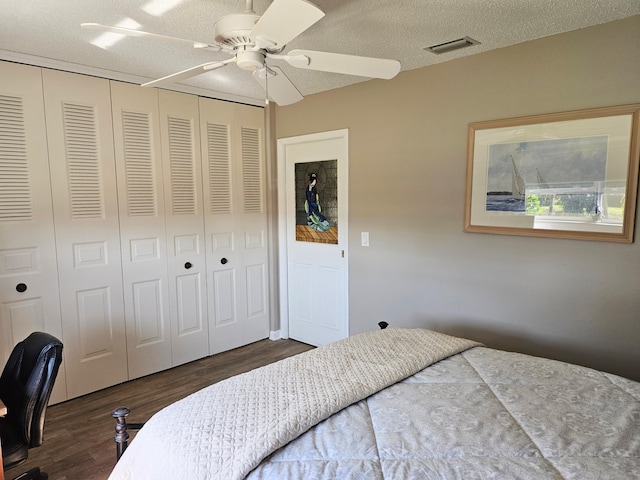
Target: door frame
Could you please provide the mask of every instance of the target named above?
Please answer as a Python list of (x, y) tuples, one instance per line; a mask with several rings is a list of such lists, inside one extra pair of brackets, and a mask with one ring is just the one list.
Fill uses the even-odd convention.
[[(348, 172), (348, 129), (336, 130), (277, 139), (277, 148), (278, 222), (278, 256), (280, 321), (279, 338), (289, 338), (289, 303), (288, 280), (288, 260), (289, 262), (287, 239), (287, 203), (286, 180), (286, 148), (291, 145), (331, 140), (338, 140), (342, 142), (340, 159), (347, 163), (346, 171)], [(347, 191), (347, 206), (344, 210), (344, 214), (340, 214), (346, 228), (341, 229), (340, 235), (344, 235), (345, 255), (347, 260), (344, 273), (346, 291), (345, 296), (345, 321), (344, 330), (349, 336), (349, 302), (348, 287), (349, 283), (348, 252), (348, 189)], [(349, 182), (348, 178), (338, 180)]]

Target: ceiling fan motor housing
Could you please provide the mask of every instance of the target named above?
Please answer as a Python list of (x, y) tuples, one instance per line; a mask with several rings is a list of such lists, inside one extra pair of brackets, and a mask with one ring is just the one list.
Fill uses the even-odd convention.
[(254, 41), (248, 36), (260, 17), (259, 15), (251, 13), (241, 13), (239, 14), (230, 14), (219, 19), (214, 25), (214, 38), (216, 43), (231, 50), (248, 45), (254, 46)]

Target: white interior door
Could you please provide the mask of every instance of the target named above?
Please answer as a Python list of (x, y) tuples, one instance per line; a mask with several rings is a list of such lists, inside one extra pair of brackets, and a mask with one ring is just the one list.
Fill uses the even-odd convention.
[(118, 196), (127, 341), (127, 355), (130, 380), (172, 367), (172, 358), (169, 297), (162, 156), (161, 152), (158, 91), (135, 85), (111, 81), (111, 86), (116, 166), (118, 181)]
[(269, 337), (269, 291), (267, 212), (266, 206), (264, 109), (245, 105), (236, 105), (236, 124), (235, 141), (238, 154), (239, 203), (238, 230), (241, 239), (239, 247), (241, 274), (240, 278), (241, 288), (242, 340), (244, 345)]
[(65, 357), (68, 396), (71, 398), (125, 381), (128, 377), (127, 366), (121, 259), (110, 91), (108, 80), (43, 69), (43, 81), (57, 251), (63, 331), (63, 343), (67, 346)]
[(209, 348), (206, 296), (206, 276), (202, 184), (200, 180), (201, 162), (198, 97), (165, 90), (159, 90), (165, 194), (165, 203), (168, 249), (169, 294), (171, 317), (172, 357), (174, 366), (207, 356)]
[[(4, 62), (0, 62), (0, 363), (4, 365), (14, 346), (34, 331), (45, 331), (62, 340), (62, 334), (52, 207), (41, 75), (39, 68)], [(53, 404), (67, 399), (64, 365), (59, 371), (51, 398)]]
[[(278, 139), (278, 150), (279, 184), (285, 187), (279, 191), (280, 238), (284, 239), (280, 246), (281, 327), (283, 335), (316, 346), (323, 345), (348, 336), (348, 136), (347, 130)], [(313, 213), (314, 206), (309, 204), (312, 195), (320, 207), (314, 218), (308, 219), (307, 210)]]
[(264, 118), (262, 109), (201, 98), (200, 105), (205, 207), (210, 339), (210, 353), (214, 354), (269, 337), (269, 323), (267, 233), (264, 176)]

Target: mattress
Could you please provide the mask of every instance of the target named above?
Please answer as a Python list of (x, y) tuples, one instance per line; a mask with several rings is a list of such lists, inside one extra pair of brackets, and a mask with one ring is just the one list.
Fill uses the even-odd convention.
[[(145, 426), (122, 457), (110, 478), (173, 478), (328, 479), (628, 479), (640, 479), (640, 384), (617, 376), (561, 362), (487, 348), (471, 342), (419, 329), (391, 329), (332, 346), (323, 347), (252, 372), (239, 385), (242, 392), (227, 391), (213, 403), (210, 395), (196, 394), (167, 408)], [(269, 415), (270, 408), (256, 389), (287, 389), (286, 400), (275, 409), (276, 423), (258, 420)], [(325, 380), (323, 389), (314, 388), (296, 389), (295, 371), (310, 375), (301, 365)], [(215, 418), (214, 412), (227, 411), (231, 420), (223, 430), (201, 418)], [(315, 362), (323, 356), (342, 356), (337, 370), (329, 373), (326, 366)], [(270, 367), (279, 379), (269, 387), (256, 380)], [(237, 410), (237, 397), (261, 397), (260, 401)], [(289, 408), (295, 404), (306, 405), (291, 422)], [(377, 379), (363, 389), (361, 375)], [(252, 434), (252, 423), (263, 425)], [(354, 394), (337, 393), (343, 387)], [(277, 424), (285, 419), (283, 431)], [(326, 387), (333, 382), (344, 385)]]

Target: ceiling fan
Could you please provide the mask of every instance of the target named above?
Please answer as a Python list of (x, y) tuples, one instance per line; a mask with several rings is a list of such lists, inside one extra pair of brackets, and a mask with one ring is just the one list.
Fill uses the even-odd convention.
[(261, 17), (253, 9), (253, 0), (246, 0), (246, 12), (227, 15), (217, 20), (214, 26), (214, 42), (210, 44), (115, 26), (108, 26), (95, 23), (82, 23), (84, 28), (130, 36), (176, 41), (189, 44), (194, 47), (227, 53), (233, 57), (222, 61), (208, 62), (141, 85), (145, 87), (157, 87), (177, 82), (234, 63), (241, 69), (253, 72), (253, 77), (264, 88), (268, 96), (279, 105), (288, 105), (303, 99), (302, 95), (279, 67), (267, 63), (267, 59), (282, 60), (297, 68), (385, 79), (393, 78), (400, 70), (400, 63), (396, 60), (375, 58), (306, 50), (294, 50), (282, 55), (285, 45), (308, 29), (325, 15), (317, 6), (305, 0), (274, 0)]

